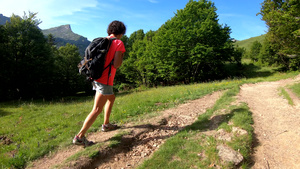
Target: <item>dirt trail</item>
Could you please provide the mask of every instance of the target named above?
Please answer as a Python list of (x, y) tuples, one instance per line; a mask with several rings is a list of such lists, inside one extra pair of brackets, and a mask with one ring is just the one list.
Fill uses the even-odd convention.
[(254, 150), (253, 158), (254, 164), (253, 168), (257, 169), (266, 168), (276, 168), (293, 169), (300, 168), (300, 104), (299, 99), (291, 93), (290, 96), (292, 97), (295, 104), (294, 106), (289, 105), (287, 100), (278, 94), (281, 92), (277, 89), (300, 81), (300, 76), (298, 76), (294, 79), (289, 79), (272, 82), (265, 82), (254, 84), (248, 84), (241, 86), (239, 97), (240, 100), (247, 103), (250, 108), (250, 111), (253, 113), (255, 138), (257, 139), (257, 144)]
[(118, 168), (133, 168), (142, 163), (144, 159), (148, 157), (164, 143), (166, 139), (174, 135), (182, 129), (196, 121), (199, 115), (206, 112), (204, 111), (213, 106), (217, 99), (221, 96), (222, 92), (217, 92), (203, 97), (164, 111), (158, 113), (161, 115), (149, 119), (145, 118), (146, 120), (135, 123), (129, 123), (124, 125), (121, 129), (109, 132), (98, 132), (90, 134), (86, 137), (91, 140), (97, 143), (103, 143), (114, 136), (122, 130), (129, 132), (130, 134), (122, 138), (122, 145), (116, 148), (100, 150), (100, 155), (92, 161), (88, 161), (87, 159), (79, 159), (78, 161), (70, 163), (65, 163), (67, 158), (83, 149), (83, 147), (75, 146), (71, 146), (65, 150), (61, 150), (54, 154), (47, 157), (45, 157), (34, 162), (28, 168), (44, 169), (55, 168), (62, 168), (58, 166), (64, 163), (63, 168), (109, 168), (113, 169)]
[[(66, 150), (60, 150), (56, 153), (43, 158), (32, 163), (31, 168), (53, 168), (64, 163), (63, 168), (134, 168), (140, 164), (154, 152), (164, 143), (166, 139), (172, 136), (185, 127), (193, 123), (197, 118), (201, 114), (214, 105), (215, 101), (221, 96), (222, 92), (216, 92), (201, 98), (181, 105), (177, 107), (160, 112), (159, 116), (136, 123), (125, 124), (121, 129), (114, 131), (104, 133), (98, 132), (88, 135), (88, 138), (98, 143), (102, 143), (114, 136), (122, 130), (131, 133), (122, 138), (122, 145), (117, 148), (100, 150), (100, 156), (92, 161), (84, 159), (71, 163), (65, 163), (67, 158), (83, 149), (82, 147), (75, 146), (71, 146)], [(241, 86), (241, 90), (238, 96), (238, 101), (246, 102), (250, 108), (251, 112), (253, 113), (256, 144), (255, 143), (253, 158), (254, 163), (253, 168), (300, 168), (300, 102), (298, 97), (294, 95), (288, 90), (295, 104), (294, 106), (290, 106), (287, 101), (283, 97), (279, 96), (278, 88), (300, 81), (300, 75), (294, 79), (290, 79), (273, 82), (266, 82), (254, 84), (246, 84)]]

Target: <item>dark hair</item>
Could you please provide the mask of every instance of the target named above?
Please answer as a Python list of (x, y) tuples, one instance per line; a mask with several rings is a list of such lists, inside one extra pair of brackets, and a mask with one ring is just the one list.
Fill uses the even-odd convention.
[(123, 34), (123, 36), (126, 32), (126, 27), (123, 22), (115, 20), (116, 21), (111, 22), (108, 27), (107, 31), (108, 35), (113, 34), (118, 35)]

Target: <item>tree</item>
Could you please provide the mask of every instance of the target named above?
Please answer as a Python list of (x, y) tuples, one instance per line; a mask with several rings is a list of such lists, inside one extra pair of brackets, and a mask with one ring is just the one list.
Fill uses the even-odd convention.
[(196, 1), (190, 0), (186, 5), (184, 9), (178, 10), (174, 17), (167, 21), (158, 31), (153, 41), (155, 48), (154, 56), (158, 62), (157, 65), (157, 69), (160, 77), (157, 77), (165, 82), (163, 83), (174, 83), (171, 81), (182, 81), (186, 83), (195, 82), (211, 79), (215, 79), (222, 76), (222, 66), (226, 62), (231, 61), (231, 56), (234, 55), (234, 50), (230, 36), (230, 28), (225, 25), (224, 27), (218, 23), (218, 17), (216, 13), (216, 8), (212, 2), (204, 0)]
[(129, 54), (131, 50), (133, 43), (138, 40), (142, 40), (143, 39), (145, 35), (143, 30), (141, 29), (138, 30), (132, 33), (128, 39), (127, 40), (127, 46), (124, 47), (128, 47), (126, 49), (127, 54)]
[(243, 56), (244, 54), (245, 56), (246, 51), (247, 50), (243, 47), (236, 46), (234, 50), (234, 55), (232, 57), (232, 61), (236, 62), (238, 66), (242, 66), (241, 60)]
[(55, 59), (55, 79), (54, 86), (55, 86), (59, 89), (57, 95), (70, 95), (76, 93), (80, 87), (81, 88), (84, 84), (84, 78), (79, 75), (78, 70), (77, 64), (79, 63), (81, 59), (78, 46), (72, 45), (68, 43), (64, 46), (61, 46), (58, 50), (58, 54)]
[[(139, 80), (138, 79), (139, 77), (136, 63), (139, 56), (137, 55), (143, 55), (143, 51), (142, 41), (145, 35), (143, 30), (141, 28), (140, 30), (133, 32), (130, 36), (128, 40), (128, 48), (126, 48), (126, 56), (125, 56), (123, 64), (120, 70), (125, 76), (128, 81), (133, 84), (137, 84)], [(136, 52), (139, 50), (141, 52)]]
[(272, 65), (276, 63), (274, 58), (272, 57), (276, 55), (275, 54), (272, 49), (270, 45), (269, 41), (264, 41), (262, 44), (262, 46), (259, 53), (258, 58), (258, 63), (262, 65)]
[(260, 42), (256, 41), (254, 41), (251, 46), (250, 49), (250, 51), (249, 56), (252, 61), (257, 62), (259, 60), (259, 56), (261, 48), (262, 48), (262, 44)]
[(130, 49), (129, 42), (129, 38), (125, 35), (123, 35), (121, 39), (121, 40), (124, 44), (126, 50), (124, 58), (126, 59), (128, 57), (126, 57), (128, 54), (128, 49)]
[(4, 26), (2, 25), (0, 25), (0, 57), (1, 63), (0, 61), (0, 66), (2, 69), (0, 72), (0, 77), (1, 81), (0, 86), (0, 100), (4, 100), (7, 98), (11, 97), (9, 92), (11, 84), (10, 82), (11, 78), (11, 72), (13, 69), (13, 59), (9, 56), (8, 49), (8, 39), (7, 32)]
[(269, 29), (267, 34), (266, 39), (269, 43), (271, 48), (275, 53), (274, 59), (276, 59), (271, 61), (283, 66), (288, 69), (295, 70), (299, 69), (300, 63), (300, 48), (299, 50), (300, 42), (299, 32), (300, 28), (300, 0), (265, 0), (262, 4), (261, 12), (262, 18), (266, 23)]
[(49, 83), (50, 77), (52, 76), (53, 60), (51, 53), (51, 48), (48, 44), (46, 39), (41, 31), (38, 27), (40, 21), (36, 17), (36, 13), (31, 13), (29, 12), (28, 16), (24, 14), (23, 18), (17, 17), (19, 16), (12, 15), (11, 22), (7, 22), (4, 26), (5, 38), (4, 44), (5, 48), (5, 57), (7, 58), (6, 63), (10, 73), (7, 78), (9, 79), (9, 85), (8, 89), (11, 97), (16, 97), (20, 98), (29, 97), (37, 97), (41, 96), (49, 90), (47, 90)]

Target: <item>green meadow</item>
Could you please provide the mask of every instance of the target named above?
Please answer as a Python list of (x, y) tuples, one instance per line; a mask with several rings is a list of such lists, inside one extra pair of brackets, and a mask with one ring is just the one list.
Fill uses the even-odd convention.
[[(251, 123), (252, 125), (251, 113), (245, 104), (240, 107), (233, 107), (227, 106), (232, 102), (239, 91), (239, 86), (246, 83), (253, 83), (265, 81), (273, 81), (293, 77), (299, 74), (299, 72), (293, 72), (283, 73), (271, 68), (260, 68), (249, 74), (249, 78), (233, 79), (203, 83), (146, 89), (140, 91), (136, 90), (130, 92), (118, 94), (117, 95), (111, 118), (111, 121), (121, 125), (153, 112), (157, 112), (178, 105), (187, 101), (199, 98), (216, 91), (227, 91), (222, 98), (218, 100), (215, 106), (205, 114), (200, 116), (198, 121), (188, 128), (172, 138), (170, 138), (154, 156), (150, 161), (146, 161), (142, 168), (152, 168), (167, 164), (165, 168), (173, 168), (175, 165), (178, 168), (184, 168), (188, 166), (197, 158), (191, 149), (197, 144), (199, 148), (212, 156), (208, 158), (213, 161), (217, 159), (215, 145), (217, 141), (212, 138), (194, 134), (198, 131), (205, 130), (205, 123), (207, 123), (207, 118), (214, 114), (215, 111), (226, 108), (231, 118), (239, 125), (250, 133), (252, 133)], [(74, 136), (80, 129), (85, 118), (91, 109), (93, 104), (93, 96), (86, 96), (84, 97), (66, 97), (59, 100), (19, 100), (0, 103), (0, 118), (1, 122), (0, 133), (1, 140), (0, 157), (0, 166), (3, 168), (23, 168), (32, 161), (57, 150), (65, 148), (70, 145)], [(243, 140), (237, 140), (232, 144), (243, 152), (243, 156), (249, 160), (252, 139), (251, 135)], [(93, 125), (88, 132), (95, 132), (99, 130), (103, 120), (103, 112)], [(187, 163), (181, 164), (176, 164), (179, 162), (171, 162), (171, 154), (175, 154), (179, 156), (183, 159), (189, 159)], [(299, 83), (291, 87), (293, 91), (299, 95), (300, 87)], [(212, 161), (207, 161), (202, 163), (197, 164), (198, 167), (205, 166)], [(92, 158), (95, 152), (82, 153)], [(181, 152), (176, 149), (181, 146), (187, 147)], [(192, 138), (187, 140), (177, 139), (181, 137), (187, 137)], [(230, 130), (225, 124), (220, 127)], [(209, 142), (209, 145), (205, 144), (198, 144), (200, 142)]]

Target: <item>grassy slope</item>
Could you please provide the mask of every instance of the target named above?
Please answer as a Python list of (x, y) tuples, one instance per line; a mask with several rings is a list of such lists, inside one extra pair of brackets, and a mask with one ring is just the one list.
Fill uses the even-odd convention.
[(259, 41), (260, 43), (264, 43), (263, 42), (265, 38), (266, 34), (259, 36), (250, 38), (245, 40), (239, 41), (238, 41), (234, 44), (240, 47), (244, 47), (247, 51), (249, 51), (251, 46), (254, 41)]
[[(81, 126), (83, 120), (89, 112), (93, 103), (93, 97), (87, 98), (64, 98), (57, 102), (35, 101), (19, 101), (0, 104), (0, 117), (1, 123), (0, 132), (0, 136), (4, 136), (13, 142), (10, 144), (1, 145), (0, 162), (0, 166), (10, 166), (21, 167), (27, 164), (28, 162), (38, 158), (60, 147), (70, 146), (72, 137), (77, 133)], [(294, 76), (300, 72), (292, 72), (287, 74), (283, 73), (277, 73), (271, 70), (262, 69), (256, 69), (255, 78), (235, 80), (230, 80), (206, 83), (168, 87), (155, 88), (140, 92), (136, 92), (124, 95), (119, 95), (116, 100), (112, 115), (111, 121), (115, 121), (122, 123), (130, 120), (134, 120), (134, 117), (141, 117), (145, 114), (150, 112), (157, 111), (180, 104), (187, 100), (195, 99), (218, 90), (233, 89), (244, 83), (252, 83), (262, 81), (268, 81), (277, 80)], [(89, 132), (98, 130), (103, 120), (103, 113), (100, 118), (91, 128)]]

